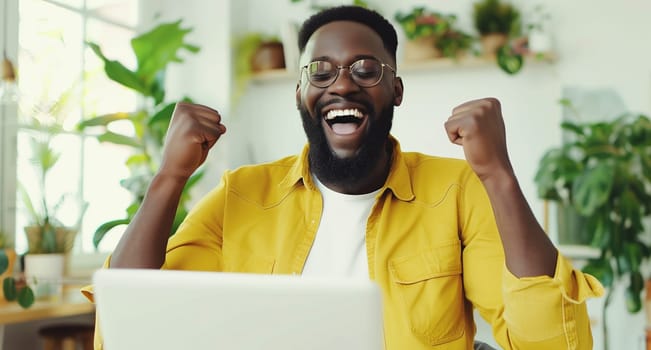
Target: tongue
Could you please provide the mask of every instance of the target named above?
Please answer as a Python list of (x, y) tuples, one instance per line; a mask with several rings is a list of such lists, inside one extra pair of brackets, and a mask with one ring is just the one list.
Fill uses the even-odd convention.
[(336, 123), (331, 125), (331, 127), (334, 132), (335, 133), (339, 135), (346, 135), (354, 133), (357, 130), (358, 126), (356, 123)]

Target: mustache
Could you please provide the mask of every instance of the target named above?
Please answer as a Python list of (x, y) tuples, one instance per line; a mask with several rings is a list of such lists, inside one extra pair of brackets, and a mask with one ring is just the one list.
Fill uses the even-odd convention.
[(370, 102), (340, 98), (334, 98), (327, 101), (318, 101), (315, 105), (313, 113), (314, 116), (321, 116), (320, 111), (326, 107), (333, 104), (342, 104), (348, 102), (363, 105), (369, 115), (374, 115), (375, 111), (373, 106)]

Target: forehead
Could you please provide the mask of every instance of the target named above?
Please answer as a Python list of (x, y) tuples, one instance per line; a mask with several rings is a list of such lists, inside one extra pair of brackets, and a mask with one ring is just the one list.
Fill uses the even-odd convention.
[(390, 62), (390, 56), (384, 46), (382, 39), (377, 33), (367, 26), (360, 23), (349, 21), (336, 21), (326, 24), (315, 31), (308, 41), (303, 55), (301, 59), (302, 63), (306, 63), (316, 58), (326, 58), (339, 63), (348, 63), (358, 57), (371, 56), (376, 57), (385, 62)]

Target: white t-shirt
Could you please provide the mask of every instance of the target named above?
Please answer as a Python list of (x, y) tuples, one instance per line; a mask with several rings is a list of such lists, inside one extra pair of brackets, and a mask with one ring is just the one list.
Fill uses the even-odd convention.
[(313, 176), (314, 181), (321, 192), (323, 199), (323, 212), (316, 236), (303, 270), (303, 276), (369, 278), (366, 246), (365, 242), (366, 224), (372, 208), (375, 202), (375, 197), (379, 190), (366, 194), (356, 195), (342, 194), (331, 190), (321, 183)]

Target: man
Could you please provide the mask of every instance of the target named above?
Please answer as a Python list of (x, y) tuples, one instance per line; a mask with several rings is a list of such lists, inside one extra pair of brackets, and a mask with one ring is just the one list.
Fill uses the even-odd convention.
[(109, 267), (177, 269), (292, 274), (348, 276), (375, 280), (383, 290), (386, 349), (471, 349), (475, 332), (473, 307), (492, 325), (496, 340), (505, 349), (592, 349), (592, 338), (584, 299), (602, 294), (602, 286), (592, 277), (575, 270), (557, 251), (535, 219), (519, 187), (508, 157), (500, 102), (492, 97), (470, 101), (455, 107), (445, 126), (450, 141), (463, 147), (466, 161), (446, 159), (401, 151), (398, 141), (389, 135), (394, 107), (401, 105), (404, 87), (396, 72), (397, 35), (392, 25), (377, 13), (358, 7), (337, 7), (317, 13), (304, 23), (299, 34), (302, 68), (295, 99), (309, 143), (300, 154), (271, 163), (244, 167), (225, 174), (219, 186), (202, 199), (168, 243), (168, 237), (181, 191), (191, 174), (203, 163), (210, 149), (226, 131), (218, 112), (206, 106), (178, 103), (169, 129), (162, 164), (139, 211), (111, 257)]

